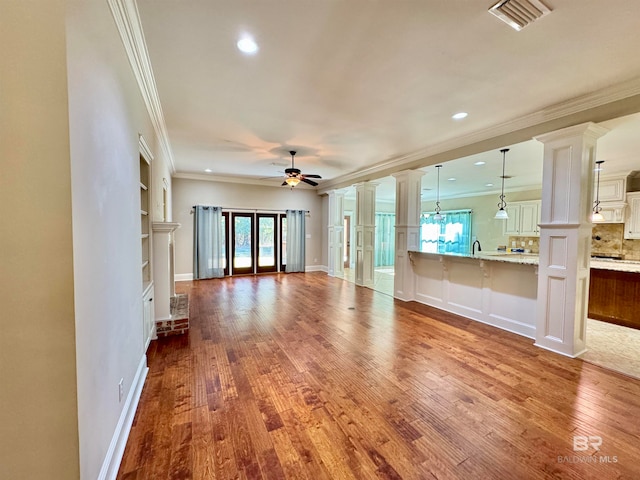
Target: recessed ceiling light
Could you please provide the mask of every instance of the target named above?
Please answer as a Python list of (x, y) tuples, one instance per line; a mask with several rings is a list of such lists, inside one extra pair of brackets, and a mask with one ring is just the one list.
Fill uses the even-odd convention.
[(466, 112), (459, 112), (453, 115), (452, 116), (453, 119), (458, 120), (463, 119), (468, 116), (468, 113)]
[(484, 185), (487, 187), (491, 187), (495, 185), (492, 183), (488, 183)]
[(447, 179), (449, 180), (447, 181), (455, 181), (456, 179), (457, 178), (451, 177)]
[(473, 164), (477, 166), (485, 165), (486, 162), (482, 161), (478, 161)]
[(244, 36), (237, 42), (237, 46), (240, 51), (247, 54), (255, 54), (258, 50), (258, 45), (252, 37), (248, 36)]
[(211, 173), (212, 171), (212, 169), (208, 168), (204, 170), (206, 173)]

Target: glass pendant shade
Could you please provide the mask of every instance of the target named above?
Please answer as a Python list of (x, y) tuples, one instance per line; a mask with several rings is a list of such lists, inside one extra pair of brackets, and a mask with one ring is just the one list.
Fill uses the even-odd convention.
[(508, 215), (506, 211), (504, 208), (500, 208), (496, 213), (494, 218), (496, 219), (500, 219), (504, 220), (508, 219)]
[(599, 212), (594, 212), (592, 216), (592, 221), (595, 222), (602, 222), (605, 220), (603, 215)]

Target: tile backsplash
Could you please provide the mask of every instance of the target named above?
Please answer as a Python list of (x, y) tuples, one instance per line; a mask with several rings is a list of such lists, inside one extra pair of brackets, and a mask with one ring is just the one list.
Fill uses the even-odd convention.
[(640, 261), (640, 240), (623, 240), (622, 250), (625, 260), (635, 260)]
[(508, 241), (507, 248), (513, 248), (515, 243), (515, 248), (524, 248), (525, 250), (529, 250), (533, 253), (539, 253), (539, 237), (510, 236)]
[[(597, 224), (593, 226), (592, 235), (592, 255), (619, 255), (628, 260), (636, 260), (640, 261), (640, 240), (624, 240), (624, 225), (620, 223), (618, 224)], [(507, 247), (511, 248), (514, 241), (517, 248), (524, 248), (529, 250), (533, 253), (539, 253), (539, 237), (528, 237), (510, 236)]]
[(606, 224), (594, 224), (592, 230), (592, 255), (622, 255), (623, 253), (622, 249), (624, 232), (624, 225), (621, 223), (610, 223)]

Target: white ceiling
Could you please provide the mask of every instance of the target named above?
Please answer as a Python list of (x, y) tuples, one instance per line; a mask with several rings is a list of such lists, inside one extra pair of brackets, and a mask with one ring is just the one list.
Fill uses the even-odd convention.
[[(422, 152), (510, 124), (559, 104), (616, 86), (640, 83), (640, 63), (638, 59), (640, 4), (637, 0), (544, 0), (553, 12), (518, 33), (487, 12), (493, 1), (446, 0), (360, 0), (338, 1), (331, 0), (213, 1), (137, 0), (177, 175), (205, 174), (214, 179), (244, 179), (249, 182), (264, 177), (277, 177), (263, 182), (279, 186), (281, 173), (290, 161), (289, 150), (297, 150), (296, 166), (306, 173), (321, 174), (321, 187), (376, 165), (400, 164), (404, 158), (418, 158)], [(481, 154), (487, 165), (475, 168), (476, 157), (444, 164), (440, 189), (450, 188), (449, 192), (469, 192), (489, 182), (498, 185), (502, 159), (498, 149)], [(613, 130), (598, 143), (598, 150), (619, 170), (640, 169), (638, 158), (640, 122), (636, 116), (608, 123)], [(536, 141), (510, 146), (506, 168), (511, 186), (540, 174), (541, 146)], [(251, 57), (238, 51), (235, 44), (243, 33), (254, 36), (260, 51)], [(422, 184), (435, 188), (435, 168), (429, 166)], [(459, 111), (469, 112), (467, 119), (455, 121), (450, 116)], [(615, 145), (606, 146), (608, 137), (619, 137)]]

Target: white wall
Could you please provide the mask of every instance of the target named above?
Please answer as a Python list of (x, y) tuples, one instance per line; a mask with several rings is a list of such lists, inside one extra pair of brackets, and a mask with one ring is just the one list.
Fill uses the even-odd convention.
[(193, 271), (193, 216), (191, 212), (192, 206), (200, 204), (253, 211), (268, 210), (303, 209), (309, 211), (306, 221), (306, 233), (312, 237), (306, 239), (306, 268), (315, 266), (325, 268), (327, 263), (322, 263), (327, 256), (323, 252), (323, 239), (327, 234), (322, 232), (327, 229), (326, 220), (323, 216), (322, 198), (313, 190), (299, 188), (273, 187), (201, 180), (173, 178), (173, 219), (182, 225), (175, 233), (175, 275), (191, 275)]
[[(138, 153), (138, 133), (143, 132), (152, 148), (157, 142), (106, 1), (96, 2), (0, 2), (0, 44), (1, 72), (0, 203), (3, 233), (0, 237), (3, 331), (0, 340), (0, 478), (97, 479), (106, 458), (139, 366), (146, 362), (143, 352)], [(154, 187), (169, 170), (157, 151)], [(119, 402), (118, 381), (123, 377), (125, 398)]]
[[(72, 182), (77, 376), (81, 478), (97, 478), (126, 404), (127, 394), (132, 390), (139, 368), (146, 366), (142, 322), (142, 296), (140, 230), (139, 164), (138, 133), (143, 134), (155, 157), (152, 169), (161, 173), (166, 169), (160, 152), (153, 149), (156, 141), (149, 118), (110, 11), (106, 2), (80, 2), (69, 9), (67, 40)], [(118, 384), (122, 377), (125, 396), (119, 401)], [(158, 190), (158, 181), (155, 177), (152, 189)], [(159, 211), (151, 208), (156, 217)]]

